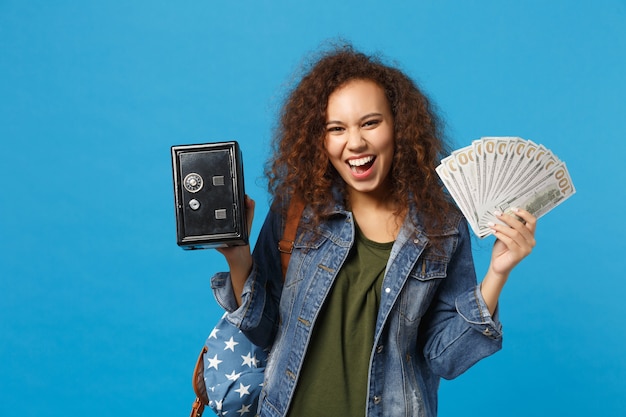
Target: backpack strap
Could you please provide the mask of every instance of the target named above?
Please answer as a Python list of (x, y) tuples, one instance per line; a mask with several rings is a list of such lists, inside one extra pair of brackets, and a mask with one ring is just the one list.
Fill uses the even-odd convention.
[(204, 379), (204, 355), (207, 351), (207, 349), (204, 345), (200, 353), (193, 372), (192, 385), (193, 389), (196, 394), (196, 398), (192, 406), (190, 417), (201, 417), (205, 407), (209, 402), (209, 400)]
[[(293, 249), (298, 225), (305, 205), (300, 199), (293, 197), (289, 205), (283, 237), (278, 244), (278, 249), (280, 252), (283, 282), (284, 281), (291, 254)], [(196, 398), (192, 406), (190, 417), (201, 417), (205, 407), (209, 402), (204, 379), (204, 355), (207, 351), (206, 346), (203, 346), (194, 369), (192, 380), (192, 385), (193, 389), (196, 394)]]
[(303, 201), (296, 197), (292, 197), (288, 210), (285, 227), (282, 238), (278, 243), (278, 249), (280, 252), (283, 280), (284, 281), (291, 254), (293, 250), (298, 225), (304, 209), (305, 205)]

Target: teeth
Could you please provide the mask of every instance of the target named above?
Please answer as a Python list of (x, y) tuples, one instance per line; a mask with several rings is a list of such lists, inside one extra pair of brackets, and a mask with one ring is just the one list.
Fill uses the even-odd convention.
[(362, 158), (350, 160), (348, 162), (349, 165), (353, 167), (357, 167), (362, 166), (372, 161), (375, 158), (372, 156), (368, 156)]

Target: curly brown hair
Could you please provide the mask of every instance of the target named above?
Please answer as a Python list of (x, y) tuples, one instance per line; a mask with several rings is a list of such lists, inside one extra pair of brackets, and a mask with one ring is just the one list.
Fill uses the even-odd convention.
[[(427, 232), (432, 231), (453, 207), (442, 188), (435, 170), (443, 153), (448, 151), (442, 132), (442, 125), (429, 100), (410, 78), (397, 68), (384, 64), (380, 58), (355, 51), (351, 45), (342, 45), (325, 52), (309, 66), (304, 75), (285, 100), (273, 140), (273, 153), (266, 167), (269, 191), (275, 200), (295, 196), (312, 207), (315, 214), (315, 223), (322, 219), (335, 202), (331, 190), (333, 186), (346, 187), (331, 163), (324, 145), (326, 133), (326, 113), (329, 96), (336, 90), (350, 81), (357, 79), (373, 81), (382, 87), (389, 102), (394, 120), (395, 150), (393, 164), (390, 172), (392, 188), (390, 197), (400, 213), (407, 207), (411, 198), (421, 216)], [(345, 188), (340, 188), (345, 199)]]

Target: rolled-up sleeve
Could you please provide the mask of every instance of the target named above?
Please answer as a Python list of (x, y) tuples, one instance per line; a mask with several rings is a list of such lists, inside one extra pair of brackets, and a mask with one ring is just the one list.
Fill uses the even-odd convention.
[(490, 315), (477, 283), (472, 256), (470, 237), (466, 222), (462, 221), (459, 225), (458, 244), (448, 264), (447, 275), (430, 307), (422, 326), (424, 341), (424, 355), (434, 373), (446, 379), (452, 379), (464, 372), (477, 362), (501, 349), (502, 343), (502, 326), (499, 321), (497, 310), (493, 317)]
[(477, 285), (474, 289), (458, 297), (456, 301), (456, 310), (472, 327), (483, 334), (483, 335), (492, 339), (500, 339), (502, 336), (502, 325), (499, 320), (498, 307), (492, 316), (489, 311), (480, 289), (480, 285)]
[(211, 287), (217, 302), (227, 312), (226, 319), (243, 332), (255, 344), (262, 347), (270, 346), (276, 332), (278, 320), (278, 307), (282, 285), (282, 277), (280, 261), (280, 254), (278, 250), (278, 242), (281, 231), (281, 219), (278, 213), (270, 211), (267, 216), (260, 232), (253, 254), (253, 266), (250, 274), (245, 281), (241, 296), (241, 303), (239, 307), (233, 292), (230, 273), (226, 272), (216, 273), (211, 279)]
[(231, 313), (238, 309), (238, 306), (232, 288), (230, 276), (230, 273), (226, 272), (217, 272), (211, 279), (211, 286), (215, 298), (218, 303), (227, 313)]

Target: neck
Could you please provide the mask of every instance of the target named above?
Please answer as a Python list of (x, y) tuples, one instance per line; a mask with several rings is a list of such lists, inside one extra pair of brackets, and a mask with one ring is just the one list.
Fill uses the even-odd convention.
[(395, 205), (390, 197), (391, 193), (387, 191), (383, 193), (365, 193), (357, 192), (353, 190), (348, 190), (348, 202), (349, 206), (352, 211), (356, 210), (389, 211), (395, 211)]
[(388, 177), (384, 184), (373, 191), (369, 192), (364, 192), (358, 191), (350, 187), (347, 187), (347, 201), (352, 211), (355, 208), (363, 208), (367, 210), (386, 211), (396, 211), (397, 207), (392, 198), (392, 185)]
[(355, 219), (364, 235), (370, 240), (378, 242), (389, 242), (395, 240), (402, 223), (406, 210), (402, 210), (399, 214), (397, 206), (390, 197), (391, 193), (387, 191), (382, 195), (368, 193), (348, 192), (348, 199), (349, 207), (352, 212)]

